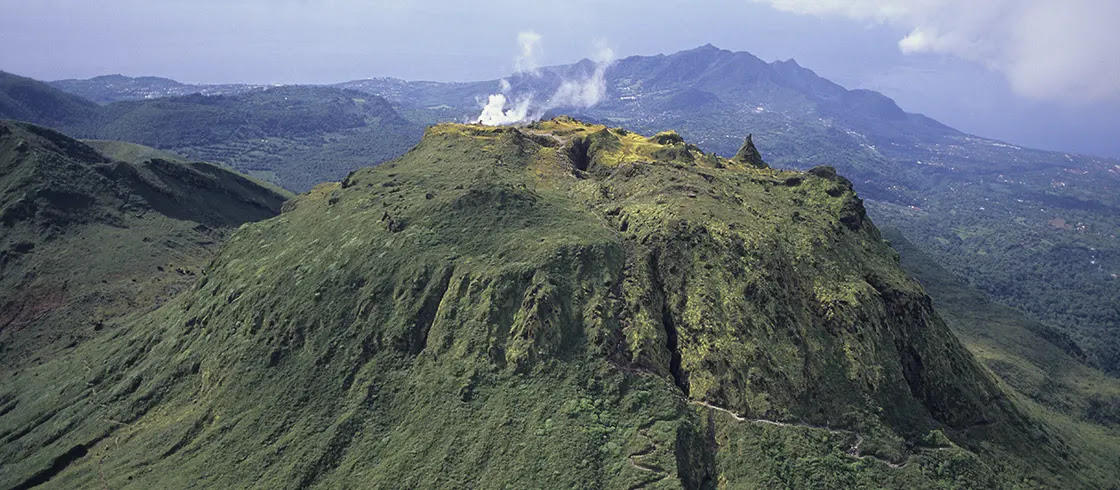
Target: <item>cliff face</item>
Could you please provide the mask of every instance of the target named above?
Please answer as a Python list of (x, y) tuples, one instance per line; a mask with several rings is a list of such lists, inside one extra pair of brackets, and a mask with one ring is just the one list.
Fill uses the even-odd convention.
[[(995, 485), (1066, 481), (1057, 455), (1062, 444), (1023, 416), (932, 312), (926, 293), (899, 270), (896, 254), (881, 240), (849, 182), (825, 166), (801, 174), (705, 154), (672, 132), (649, 137), (561, 118), (523, 128), (441, 125), (430, 128), (420, 145), (396, 161), (353, 173), (340, 183), (323, 185), (287, 203), (281, 216), (240, 228), (192, 288), (162, 308), (56, 362), (1, 384), (4, 484), (180, 486), (540, 487), (873, 486)], [(1017, 456), (1023, 441), (1034, 443), (1033, 455)]]

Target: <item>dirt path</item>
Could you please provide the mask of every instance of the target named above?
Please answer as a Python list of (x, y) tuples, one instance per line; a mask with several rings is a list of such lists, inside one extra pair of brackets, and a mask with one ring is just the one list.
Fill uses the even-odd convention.
[[(807, 424), (790, 423), (764, 419), (752, 419), (743, 417), (727, 409), (704, 402), (693, 400), (691, 404), (700, 406), (729, 415), (735, 420), (739, 422), (766, 424), (781, 427), (793, 427), (827, 431), (831, 433), (848, 437), (854, 437), (854, 442), (846, 451), (847, 456), (861, 460), (872, 459), (881, 462), (894, 469), (900, 469), (906, 466), (912, 461), (916, 453), (909, 454), (903, 463), (895, 463), (873, 455), (860, 455), (860, 447), (864, 440), (861, 434), (854, 431)], [(916, 452), (953, 449), (951, 447), (920, 448)]]
[(655, 464), (651, 464), (643, 463), (640, 459), (654, 452), (658, 448), (648, 433), (649, 429), (658, 421), (654, 420), (639, 427), (638, 434), (647, 440), (647, 445), (641, 449), (632, 453), (628, 457), (628, 462), (630, 466), (640, 471), (645, 472), (650, 474), (652, 478), (630, 487), (629, 490), (636, 490), (641, 489), (651, 484), (659, 482), (669, 477), (669, 473), (659, 466)]
[(550, 138), (562, 145), (571, 139), (565, 139), (558, 136), (549, 132), (530, 129), (528, 127), (518, 128), (522, 132), (536, 136), (541, 136)]

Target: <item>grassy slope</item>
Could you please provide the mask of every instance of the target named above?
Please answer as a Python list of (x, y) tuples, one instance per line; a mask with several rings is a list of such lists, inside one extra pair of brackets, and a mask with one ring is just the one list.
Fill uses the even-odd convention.
[(415, 143), (422, 129), (401, 118), (384, 99), (357, 92), (325, 87), (288, 86), (234, 95), (210, 96), (195, 95), (151, 100), (118, 102), (101, 108), (96, 119), (83, 133), (99, 138), (128, 141), (168, 150), (192, 159), (222, 163), (242, 172), (268, 180), (290, 189), (304, 191), (325, 180), (339, 179), (353, 169), (378, 163), (400, 155)]
[[(953, 272), (995, 299), (1062, 329), (1076, 341), (1092, 362), (1107, 370), (1120, 369), (1120, 337), (1114, 331), (1120, 317), (1120, 284), (1120, 251), (1115, 237), (1120, 228), (1116, 161), (1030, 150), (962, 134), (923, 117), (904, 114), (891, 100), (869, 91), (847, 91), (790, 62), (765, 63), (748, 54), (721, 51), (709, 46), (669, 56), (626, 58), (608, 71), (609, 96), (586, 116), (618, 122), (645, 132), (674, 127), (708, 150), (729, 156), (739, 144), (737, 134), (753, 130), (770, 157), (781, 166), (833, 165), (852, 178), (863, 196), (881, 201), (869, 207), (877, 222), (896, 226)], [(224, 135), (222, 140), (181, 146), (180, 135), (212, 135), (211, 127), (222, 128), (222, 121), (242, 124), (223, 110), (189, 104), (171, 109), (169, 100), (128, 103), (117, 107), (137, 109), (108, 127), (121, 137), (165, 146), (148, 137), (170, 138), (178, 150), (194, 159), (222, 162), (244, 172), (299, 190), (404, 152), (421, 130), (377, 124), (372, 128), (317, 133), (311, 137)], [(404, 115), (421, 122), (459, 120), (477, 115), (477, 98), (492, 91), (497, 82), (459, 84), (415, 83), (384, 79), (349, 82), (341, 86), (383, 95), (402, 105)], [(580, 71), (578, 65), (545, 69), (543, 77), (511, 77), (516, 91), (551, 93), (561, 78), (553, 71)], [(300, 113), (298, 120), (323, 120)], [(204, 113), (201, 125), (190, 115)]]
[(946, 322), (983, 364), (999, 376), (1002, 381), (1021, 396), (1031, 411), (1038, 417), (1049, 421), (1079, 443), (1092, 462), (1081, 471), (1100, 472), (1104, 481), (1120, 479), (1120, 381), (1086, 365), (1081, 354), (1071, 342), (1049, 327), (1039, 324), (1017, 311), (994, 302), (949, 273), (908, 241), (897, 230), (889, 229), (884, 234), (901, 254), (903, 268), (916, 277), (936, 300), (936, 309)]
[[(136, 164), (141, 164), (147, 160), (158, 159), (186, 164), (190, 162), (182, 157), (167, 151), (160, 150), (139, 144), (112, 140), (84, 140), (83, 142), (92, 147), (104, 155), (115, 160)], [(250, 176), (244, 176), (250, 180), (282, 196), (286, 199), (296, 196), (292, 192), (273, 183)]]
[(83, 123), (91, 119), (98, 110), (97, 104), (75, 95), (63, 92), (39, 81), (0, 71), (0, 119), (14, 119), (54, 127), (60, 127)]
[(224, 95), (188, 95), (176, 97), (124, 101), (101, 106), (38, 81), (0, 72), (0, 118), (11, 118), (48, 126), (79, 137), (131, 142), (173, 152), (189, 159), (215, 162), (289, 189), (304, 191), (323, 181), (340, 179), (354, 169), (383, 162), (404, 153), (422, 135), (422, 128), (404, 119), (382, 98), (359, 92), (321, 86), (285, 86)]
[(184, 161), (181, 157), (170, 152), (135, 143), (111, 140), (83, 140), (84, 143), (92, 147), (107, 157), (124, 162), (136, 163), (155, 158), (171, 161)]
[[(606, 73), (607, 92), (601, 103), (580, 115), (650, 133), (672, 128), (706, 150), (729, 156), (739, 147), (739, 135), (750, 131), (776, 167), (805, 169), (820, 164), (832, 165), (853, 181), (861, 196), (870, 200), (869, 211), (877, 223), (896, 227), (949, 270), (992, 298), (1058, 328), (1074, 339), (1094, 364), (1110, 372), (1120, 370), (1120, 239), (1120, 160), (1027, 149), (955, 131), (921, 115), (906, 114), (885, 96), (864, 90), (847, 90), (790, 61), (766, 63), (746, 53), (734, 53), (709, 46), (665, 56), (635, 56), (617, 61)], [(380, 94), (403, 106), (401, 113), (420, 121), (461, 120), (478, 115), (477, 99), (493, 91), (498, 81), (471, 84), (415, 83), (381, 79), (351, 82), (341, 85)], [(555, 72), (580, 71), (579, 64), (542, 69), (542, 76), (509, 77), (513, 94), (552, 94), (561, 79)]]
[(13, 122), (0, 122), (0, 268), (0, 338), (4, 370), (39, 362), (113, 326), (115, 320), (151, 310), (190, 284), (231, 230), (242, 224), (276, 215), (284, 197), (235, 174), (211, 165), (151, 159), (128, 163), (110, 159), (93, 148), (49, 129)]
[[(1024, 418), (933, 313), (922, 289), (902, 273), (845, 180), (822, 168), (807, 174), (755, 168), (700, 153), (671, 133), (649, 140), (631, 133), (558, 120), (523, 130), (442, 124), (429, 130), (422, 144), (395, 162), (355, 172), (339, 184), (326, 184), (288, 203), (282, 216), (241, 228), (191, 290), (158, 310), (0, 386), (0, 436), (5, 441), (0, 481), (7, 485), (177, 487), (189, 486), (542, 487), (728, 486), (929, 487), (1093, 484), (1094, 474), (1078, 475), (1059, 454), (1066, 446), (1045, 427)], [(728, 412), (787, 424), (737, 421)]]

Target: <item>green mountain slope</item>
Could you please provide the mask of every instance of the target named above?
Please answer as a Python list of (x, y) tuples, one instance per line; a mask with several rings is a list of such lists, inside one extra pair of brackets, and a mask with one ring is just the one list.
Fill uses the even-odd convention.
[[(959, 132), (921, 115), (906, 113), (887, 97), (871, 91), (846, 89), (791, 61), (766, 62), (748, 53), (722, 50), (709, 45), (668, 55), (626, 57), (606, 69), (604, 101), (589, 110), (560, 109), (582, 117), (649, 133), (672, 129), (709, 151), (729, 157), (739, 148), (739, 135), (752, 132), (759, 147), (777, 167), (807, 169), (820, 164), (832, 165), (854, 182), (876, 222), (901, 229), (918, 247), (977, 289), (1069, 334), (1094, 363), (1110, 371), (1120, 372), (1120, 234), (1120, 160), (1029, 149)], [(470, 83), (407, 82), (393, 79), (372, 79), (344, 83), (339, 86), (384, 96), (400, 107), (402, 113), (420, 122), (459, 121), (478, 116), (478, 100), (497, 90), (497, 81)], [(524, 74), (510, 76), (511, 96), (552, 94), (565, 79), (584, 79), (593, 69), (587, 60), (575, 64), (543, 68), (539, 76)]]
[[(596, 107), (582, 111), (581, 116), (652, 133), (671, 128), (719, 155), (730, 156), (739, 146), (737, 135), (753, 131), (760, 146), (778, 166), (806, 169), (818, 164), (832, 164), (853, 180), (877, 221), (900, 229), (952, 272), (993, 298), (1058, 328), (1075, 340), (1091, 362), (1111, 372), (1120, 370), (1120, 279), (1120, 200), (1120, 161), (1034, 150), (961, 133), (920, 115), (906, 113), (890, 99), (869, 90), (846, 90), (790, 60), (767, 63), (747, 53), (721, 50), (710, 45), (669, 55), (627, 57), (606, 70), (606, 98)], [(238, 168), (303, 191), (320, 180), (339, 178), (348, 170), (369, 163), (351, 153), (382, 156), (379, 145), (360, 138), (360, 146), (243, 142), (191, 154), (195, 158), (236, 164)], [(478, 116), (478, 100), (493, 92), (498, 82), (454, 83), (414, 82), (383, 78), (342, 83), (337, 86), (386, 97), (406, 116), (420, 123), (464, 120)], [(587, 76), (594, 67), (588, 61), (543, 69), (539, 76), (517, 75), (510, 78), (514, 93), (551, 94), (564, 80)], [(111, 93), (127, 98), (130, 84), (113, 78), (84, 81), (77, 93)], [(272, 167), (289, 167), (313, 164), (319, 173), (309, 176), (290, 172), (272, 173)], [(173, 94), (171, 85), (136, 79), (132, 80), (161, 94)], [(416, 126), (405, 140), (413, 142), (420, 129)], [(399, 136), (388, 130), (385, 142)]]
[[(354, 169), (379, 163), (402, 154), (418, 140), (423, 128), (402, 118), (385, 99), (360, 92), (331, 87), (287, 86), (231, 92), (225, 95), (194, 94), (185, 96), (124, 101), (101, 106), (62, 91), (44, 83), (0, 72), (0, 118), (12, 118), (45, 125), (82, 138), (133, 142), (170, 152), (187, 159), (214, 162), (293, 190), (304, 191), (323, 181), (340, 179)], [(25, 101), (24, 105), (4, 104), (9, 98)], [(36, 112), (24, 110), (25, 105)]]
[(1069, 338), (1056, 330), (1029, 319), (1020, 312), (994, 302), (949, 273), (894, 229), (886, 229), (884, 235), (901, 255), (903, 269), (913, 275), (935, 299), (934, 308), (975, 356), (1025, 401), (1035, 415), (1059, 427), (1071, 439), (1078, 439), (1097, 462), (1091, 466), (1098, 468), (1120, 468), (1120, 381), (1086, 365), (1085, 356)]
[(305, 190), (325, 180), (338, 179), (355, 168), (378, 163), (404, 153), (416, 140), (421, 129), (400, 117), (384, 99), (357, 92), (325, 87), (302, 87), (290, 86), (227, 96), (192, 96), (116, 103), (103, 107), (89, 135), (97, 138), (128, 141), (173, 151), (188, 158), (223, 163), (239, 171), (264, 178), (291, 189)]
[(56, 89), (44, 83), (28, 78), (0, 71), (0, 119), (15, 119), (52, 127), (62, 127), (83, 124), (91, 119), (98, 110), (97, 104), (85, 99)]
[[(649, 134), (672, 128), (709, 151), (729, 157), (738, 149), (740, 134), (753, 132), (760, 147), (776, 166), (806, 169), (819, 164), (833, 165), (853, 181), (876, 221), (898, 228), (947, 269), (992, 298), (1058, 328), (1074, 340), (1090, 362), (1110, 372), (1120, 372), (1120, 241), (1120, 161), (1024, 148), (956, 131), (922, 115), (907, 113), (887, 97), (869, 90), (847, 90), (790, 60), (768, 63), (748, 53), (722, 50), (709, 45), (668, 55), (634, 56), (615, 61), (606, 71), (604, 101), (578, 114), (585, 119), (620, 124)], [(273, 139), (241, 139), (184, 149), (193, 158), (220, 162), (301, 191), (321, 181), (341, 178), (347, 171), (395, 156), (418, 139), (420, 126), (402, 132), (350, 130), (344, 139)], [(339, 83), (339, 87), (387, 98), (402, 115), (420, 124), (468, 120), (478, 116), (479, 101), (497, 89), (497, 81), (465, 83), (412, 82), (383, 78)], [(207, 90), (215, 87), (185, 86), (164, 80), (108, 78), (58, 85), (82, 94), (106, 94), (122, 98)], [(520, 74), (508, 77), (513, 95), (553, 93), (565, 80), (586, 78), (595, 67), (586, 59), (576, 64), (542, 68), (539, 75)]]
[(191, 289), (157, 310), (0, 385), (1, 484), (18, 488), (119, 487), (478, 487), (482, 488), (935, 487), (1097, 486), (1109, 478), (1048, 426), (1027, 416), (948, 330), (920, 286), (904, 274), (847, 181), (825, 166), (803, 173), (769, 169), (748, 146), (735, 161), (704, 154), (672, 132), (651, 137), (560, 118), (523, 129), (457, 125), (432, 126), (418, 146), (399, 159), (321, 186), (287, 203), (283, 215), (240, 228)]
[[(1120, 284), (1120, 240), (1120, 161), (1029, 149), (962, 133), (919, 115), (905, 113), (889, 99), (875, 92), (845, 89), (790, 61), (765, 63), (748, 54), (706, 47), (658, 58), (645, 57), (623, 60), (609, 74), (608, 101), (588, 112), (647, 132), (676, 127), (681, 134), (720, 154), (729, 155), (738, 145), (733, 135), (752, 130), (759, 145), (776, 165), (802, 169), (827, 162), (852, 179), (877, 223), (896, 227), (945, 267), (991, 297), (1061, 329), (1075, 340), (1093, 362), (1110, 371), (1120, 370)], [(674, 94), (700, 89), (718, 98), (718, 105), (668, 104)]]
[(83, 140), (82, 142), (92, 147), (107, 157), (116, 160), (132, 163), (139, 163), (152, 159), (158, 159), (181, 162), (186, 161), (181, 157), (172, 153), (139, 144), (121, 141), (105, 140)]
[(129, 315), (150, 311), (188, 285), (231, 230), (242, 224), (276, 215), (285, 197), (246, 178), (213, 165), (151, 158), (127, 162), (111, 159), (90, 146), (48, 129), (23, 123), (0, 121), (0, 304), (0, 357), (4, 371), (47, 359), (112, 326), (114, 321)]
[(240, 84), (198, 85), (181, 83), (167, 78), (147, 76), (141, 77), (130, 77), (117, 74), (100, 76), (87, 79), (68, 79), (49, 82), (51, 86), (101, 104), (106, 104), (119, 101), (182, 96), (194, 94), (211, 95), (232, 95), (265, 88), (267, 86)]
[[(182, 163), (190, 163), (190, 161), (172, 153), (139, 144), (121, 141), (105, 140), (83, 140), (84, 143), (94, 148), (109, 158), (130, 163), (139, 164), (152, 159), (157, 159)], [(249, 176), (245, 176), (255, 183), (271, 190), (287, 199), (295, 196), (295, 194), (271, 182)]]

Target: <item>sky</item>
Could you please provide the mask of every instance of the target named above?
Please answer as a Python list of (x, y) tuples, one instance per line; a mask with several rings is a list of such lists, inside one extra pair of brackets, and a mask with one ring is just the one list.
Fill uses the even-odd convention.
[(519, 32), (539, 33), (539, 61), (557, 65), (595, 56), (606, 47), (618, 57), (676, 52), (709, 43), (725, 49), (748, 51), (765, 60), (791, 59), (846, 87), (875, 89), (893, 98), (907, 111), (923, 113), (964, 131), (1032, 147), (1120, 157), (1120, 27), (1120, 0), (571, 0), (547, 3), (504, 0), (143, 0), (0, 0), (0, 69), (39, 79), (84, 78), (105, 74), (154, 75), (195, 83), (328, 83), (378, 76), (391, 76), (414, 80), (464, 81), (500, 78), (516, 70)]

